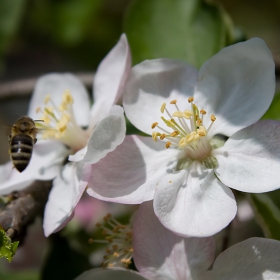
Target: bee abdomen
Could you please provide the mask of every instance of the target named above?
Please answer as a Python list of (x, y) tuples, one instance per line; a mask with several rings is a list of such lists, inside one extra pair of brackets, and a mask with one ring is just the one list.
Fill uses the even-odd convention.
[(15, 135), (11, 140), (10, 152), (10, 156), (15, 168), (20, 172), (22, 172), (27, 166), (28, 165), (31, 158), (33, 147), (33, 140), (30, 136), (26, 135)]

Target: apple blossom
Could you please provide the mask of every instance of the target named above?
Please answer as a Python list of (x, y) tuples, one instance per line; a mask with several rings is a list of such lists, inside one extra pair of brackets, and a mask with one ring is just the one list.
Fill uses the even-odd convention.
[[(106, 269), (102, 268), (90, 270), (79, 276), (76, 280), (97, 279), (113, 279), (120, 275), (125, 279), (142, 279), (141, 276), (145, 279), (154, 280), (219, 280), (226, 279), (230, 280), (279, 279), (280, 275), (279, 263), (280, 259), (280, 242), (275, 240), (260, 238), (251, 238), (235, 245), (222, 252), (214, 262), (215, 250), (215, 245), (212, 237), (202, 238), (186, 238), (176, 235), (162, 226), (162, 225), (154, 214), (153, 207), (151, 202), (145, 202), (140, 207), (133, 224), (132, 244), (133, 250), (133, 259), (138, 272), (136, 272), (115, 267)], [(213, 268), (210, 267), (214, 261)]]
[[(203, 237), (210, 236), (218, 232), (229, 224), (236, 214), (236, 201), (230, 188), (245, 192), (259, 193), (273, 190), (280, 187), (280, 182), (277, 175), (280, 169), (280, 124), (276, 121), (258, 121), (268, 108), (274, 95), (275, 87), (275, 68), (271, 52), (260, 38), (253, 39), (224, 48), (204, 64), (199, 71), (187, 64), (179, 61), (167, 59), (147, 60), (133, 67), (124, 94), (124, 107), (126, 115), (135, 126), (153, 137), (128, 136), (116, 150), (97, 163), (90, 176), (87, 192), (94, 197), (108, 201), (131, 204), (136, 204), (153, 199), (155, 213), (164, 226), (179, 235)], [(110, 176), (111, 180), (106, 180)]]
[[(125, 35), (122, 35), (119, 41), (99, 65), (93, 81), (93, 95), (94, 103), (91, 109), (88, 92), (82, 83), (72, 74), (49, 74), (43, 76), (37, 81), (30, 104), (28, 115), (35, 119), (41, 119), (45, 122), (40, 125), (41, 130), (38, 136), (38, 141), (34, 147), (34, 152), (30, 164), (20, 176), (14, 169), (10, 171), (11, 163), (1, 167), (0, 173), (8, 171), (3, 180), (0, 191), (2, 193), (7, 193), (16, 189), (24, 188), (34, 180), (48, 180), (53, 179), (53, 186), (45, 209), (44, 220), (44, 231), (47, 236), (63, 227), (72, 217), (74, 209), (84, 191), (87, 184), (86, 178), (91, 169), (91, 164), (97, 162), (123, 141), (126, 131), (125, 121), (122, 108), (115, 104), (120, 99), (131, 65), (130, 49)], [(63, 165), (69, 155), (69, 162)]]

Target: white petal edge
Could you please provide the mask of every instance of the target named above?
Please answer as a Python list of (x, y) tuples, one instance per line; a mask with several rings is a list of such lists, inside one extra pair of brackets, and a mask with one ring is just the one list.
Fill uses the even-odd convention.
[(97, 268), (90, 270), (86, 271), (74, 279), (77, 280), (94, 280), (92, 279), (105, 280), (119, 279), (124, 280), (148, 280), (140, 275), (140, 274), (134, 271), (128, 270), (121, 268)]
[(80, 126), (88, 126), (89, 122), (90, 102), (88, 93), (85, 87), (77, 77), (69, 73), (64, 74), (56, 73), (50, 73), (42, 76), (37, 80), (33, 94), (30, 103), (28, 113), (29, 116), (34, 119), (40, 119), (41, 113), (36, 114), (36, 111), (39, 107), (43, 109), (45, 106), (44, 101), (46, 96), (50, 95), (55, 105), (55, 106), (59, 107), (62, 101), (62, 95), (66, 90), (70, 90), (74, 100), (73, 107), (74, 114), (77, 122)]
[(167, 59), (158, 59), (156, 60), (147, 60), (133, 67), (125, 89), (123, 104), (127, 117), (135, 127), (148, 134), (152, 134), (151, 124), (155, 122), (161, 123), (161, 114), (160, 110), (161, 106), (164, 102), (168, 104), (173, 100), (176, 99), (178, 105), (181, 110), (189, 109), (179, 105), (185, 106), (189, 105), (188, 101), (188, 97), (193, 96), (197, 75), (197, 70), (191, 66), (179, 61)]
[(213, 269), (207, 273), (207, 280), (236, 280), (234, 279), (243, 280), (253, 280), (260, 279), (267, 280), (280, 279), (280, 242), (276, 240), (261, 238), (250, 238), (231, 247), (219, 255), (214, 263)]
[(107, 154), (107, 156), (92, 166), (91, 179), (90, 177), (87, 191), (89, 195), (102, 200), (128, 204), (138, 204), (148, 200), (152, 200), (154, 196), (154, 190), (159, 179), (166, 173), (170, 163), (176, 159), (178, 151), (171, 149), (166, 149), (163, 143), (155, 143), (151, 137), (142, 137), (134, 135), (130, 136), (126, 136), (124, 142), (116, 148), (116, 150)]
[(91, 126), (93, 126), (107, 116), (108, 116), (111, 106), (117, 102), (122, 95), (125, 84), (131, 68), (131, 55), (129, 45), (125, 34), (122, 34), (118, 42), (114, 47), (101, 62), (94, 77), (93, 88), (94, 102), (95, 102), (91, 110)]
[(152, 201), (142, 203), (136, 215), (133, 226), (133, 258), (136, 266), (140, 273), (146, 277), (155, 280), (168, 279), (172, 280), (203, 279), (203, 276), (214, 260), (215, 250), (214, 240), (210, 237), (206, 238), (186, 238), (180, 237), (163, 227), (154, 213)]
[(245, 192), (256, 193), (267, 192), (280, 188), (279, 172), (280, 168), (280, 146), (279, 142), (280, 136), (280, 122), (271, 120), (263, 120), (239, 131), (229, 138), (223, 147), (214, 150), (213, 154), (218, 161), (219, 165), (215, 172), (221, 181), (226, 185), (237, 190)]
[[(214, 114), (217, 118), (209, 133), (209, 137), (219, 133), (230, 136), (237, 131), (258, 121), (268, 108), (272, 101), (275, 91), (275, 66), (271, 52), (268, 48), (264, 41), (258, 38), (254, 38), (247, 41), (243, 42), (224, 48), (220, 52), (204, 63), (200, 70), (194, 96), (196, 104), (201, 108), (206, 110), (209, 115)], [(210, 118), (206, 117), (204, 119), (206, 127), (210, 122)]]
[(123, 108), (117, 105), (113, 105), (110, 112), (110, 115), (97, 124), (92, 133), (86, 147), (79, 151), (74, 155), (69, 156), (69, 161), (82, 161), (89, 164), (93, 164), (97, 162), (101, 159), (105, 157), (109, 152), (114, 151), (116, 147), (122, 143), (125, 137), (126, 133), (126, 125)]
[(79, 201), (87, 185), (87, 181), (80, 181), (79, 179), (81, 176), (81, 172), (86, 172), (87, 168), (83, 169), (83, 164), (79, 163), (67, 163), (64, 167), (59, 175), (54, 179), (52, 188), (45, 208), (43, 225), (44, 231), (45, 236), (47, 237), (54, 232), (58, 231), (64, 227), (73, 217), (75, 207)]
[(159, 181), (158, 186), (155, 192), (154, 205), (155, 213), (163, 225), (170, 230), (179, 235), (189, 237), (205, 237), (213, 235), (217, 233), (227, 226), (236, 215), (237, 209), (235, 198), (231, 190), (220, 182), (215, 177), (213, 170), (207, 169), (203, 167), (195, 161), (187, 170), (183, 170), (179, 172), (169, 174)]

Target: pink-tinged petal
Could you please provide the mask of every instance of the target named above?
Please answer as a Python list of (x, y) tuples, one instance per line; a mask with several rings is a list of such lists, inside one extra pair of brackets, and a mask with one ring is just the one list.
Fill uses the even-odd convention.
[[(139, 129), (148, 134), (152, 134), (151, 124), (155, 122), (161, 122), (160, 118), (162, 115), (160, 109), (164, 102), (168, 104), (174, 99), (178, 100), (178, 105), (189, 106), (187, 99), (194, 94), (194, 88), (197, 77), (197, 70), (194, 68), (182, 62), (168, 59), (158, 59), (156, 60), (145, 61), (133, 67), (125, 89), (123, 104), (128, 119)], [(189, 109), (181, 107), (181, 110)]]
[(127, 39), (125, 34), (122, 34), (121, 38), (112, 50), (108, 54), (103, 60), (100, 64), (94, 77), (93, 90), (95, 104), (93, 106), (91, 112), (91, 120), (92, 118), (91, 126), (96, 124), (108, 115), (112, 105), (118, 101), (122, 95), (124, 86), (131, 68), (131, 55), (130, 50)]
[(74, 279), (77, 280), (95, 280), (93, 279), (100, 280), (110, 280), (114, 279), (127, 280), (147, 280), (147, 279), (143, 277), (138, 273), (134, 271), (128, 270), (121, 268), (97, 268), (90, 270), (86, 271), (76, 278)]
[(74, 100), (73, 107), (74, 112), (77, 123), (81, 126), (88, 126), (89, 120), (90, 104), (89, 95), (85, 87), (78, 78), (73, 75), (68, 73), (64, 74), (52, 73), (40, 77), (37, 82), (30, 102), (28, 113), (29, 116), (34, 119), (39, 119), (41, 115), (39, 112), (37, 115), (36, 111), (39, 107), (43, 109), (45, 105), (44, 102), (46, 96), (50, 95), (53, 102), (58, 108), (62, 101), (62, 95), (66, 90), (70, 90)]
[(280, 187), (279, 175), (280, 165), (280, 145), (279, 141), (280, 137), (280, 122), (271, 120), (263, 120), (237, 132), (231, 137), (227, 141), (224, 146), (214, 151), (213, 154), (218, 161), (219, 165), (216, 170), (215, 173), (224, 184), (232, 188), (245, 192), (258, 193), (271, 191)]
[(175, 173), (171, 173), (167, 175), (159, 181), (158, 186), (155, 192), (154, 205), (155, 213), (164, 226), (175, 233), (182, 236), (205, 237), (213, 235), (227, 226), (236, 214), (237, 208), (234, 196), (230, 189), (217, 180), (213, 170), (204, 168), (199, 163), (195, 162), (188, 169)]
[(110, 115), (97, 124), (92, 133), (86, 147), (79, 151), (74, 155), (69, 157), (69, 161), (82, 161), (89, 164), (93, 164), (97, 162), (101, 159), (105, 157), (109, 152), (114, 151), (116, 147), (122, 143), (125, 137), (126, 131), (126, 124), (123, 111), (123, 108), (117, 105), (113, 105), (110, 112)]
[[(210, 132), (210, 136), (220, 133), (225, 135), (230, 136), (237, 131), (258, 121), (268, 108), (273, 98), (275, 91), (275, 67), (271, 52), (262, 39), (256, 38), (252, 39), (223, 49), (204, 64), (199, 72), (198, 80), (195, 92), (195, 103), (205, 110), (210, 114), (214, 114), (217, 118)], [(210, 118), (204, 118), (206, 125), (210, 122)]]
[[(79, 163), (67, 163), (61, 173), (54, 179), (53, 183), (53, 187), (50, 193), (45, 209), (43, 226), (45, 236), (47, 237), (54, 232), (58, 231), (64, 227), (73, 217), (75, 207), (80, 199), (88, 183), (84, 180), (80, 181), (79, 178), (83, 177), (86, 178), (88, 173), (88, 166), (83, 168), (83, 164)], [(82, 176), (82, 171), (85, 174)]]
[(144, 202), (140, 207), (136, 215), (133, 226), (133, 258), (136, 266), (140, 273), (147, 278), (155, 280), (167, 279), (174, 280), (203, 279), (203, 276), (214, 260), (215, 248), (214, 240), (210, 237), (206, 238), (186, 238), (180, 237), (163, 227), (154, 213), (152, 202)]
[(30, 162), (24, 171), (20, 173), (13, 166), (12, 162), (8, 162), (7, 164), (1, 166), (0, 170), (1, 180), (0, 193), (1, 195), (9, 193), (16, 190), (18, 191), (23, 189), (30, 185), (33, 181), (38, 180), (51, 180), (57, 175), (61, 165), (64, 160), (68, 154), (66, 148), (60, 143), (53, 141), (41, 142), (41, 141), (34, 145), (33, 149), (33, 153)]
[(232, 280), (255, 280), (259, 279), (266, 280), (273, 280), (280, 279), (280, 242), (276, 240), (260, 238), (250, 238), (231, 247), (218, 256), (214, 264), (212, 271), (207, 272), (207, 280), (225, 280), (223, 279)]
[(138, 204), (148, 200), (152, 200), (154, 196), (154, 192), (156, 184), (161, 177), (167, 172), (168, 164), (175, 160), (179, 151), (165, 148), (164, 143), (155, 143), (150, 137), (130, 136), (126, 136), (124, 142), (116, 148), (116, 150), (107, 154), (107, 156), (92, 166), (92, 171), (87, 190), (88, 194), (102, 200), (130, 204)]

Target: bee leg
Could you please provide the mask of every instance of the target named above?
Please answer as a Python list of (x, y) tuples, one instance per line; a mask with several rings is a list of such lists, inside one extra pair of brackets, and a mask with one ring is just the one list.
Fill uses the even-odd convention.
[(37, 140), (37, 138), (34, 138), (34, 146), (36, 144)]

